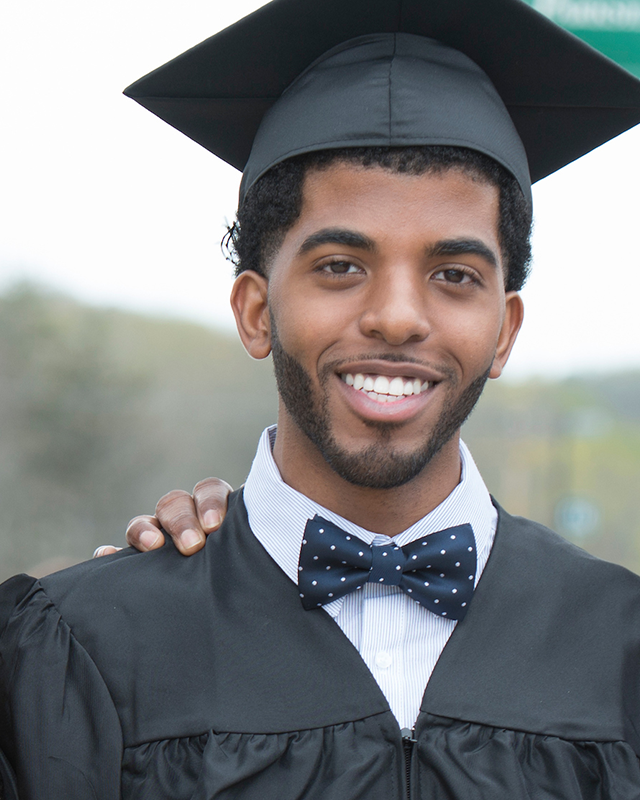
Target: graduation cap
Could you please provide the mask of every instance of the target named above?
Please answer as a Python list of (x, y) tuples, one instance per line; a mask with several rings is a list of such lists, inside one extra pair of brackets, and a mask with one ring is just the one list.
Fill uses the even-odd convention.
[(640, 122), (640, 81), (578, 38), (559, 27), (520, 0), (275, 0), (135, 82), (124, 93), (242, 172), (241, 199), (260, 176), (276, 164), (296, 154), (344, 147), (437, 144), (467, 147), (482, 152), (504, 165), (516, 178), (530, 199), (530, 185)]

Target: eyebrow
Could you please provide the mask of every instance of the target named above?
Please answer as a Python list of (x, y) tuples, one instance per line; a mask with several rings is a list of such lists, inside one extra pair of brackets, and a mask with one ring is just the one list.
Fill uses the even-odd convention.
[(481, 240), (475, 239), (463, 239), (441, 240), (431, 247), (427, 248), (427, 253), (428, 257), (448, 256), (469, 255), (467, 254), (476, 255), (482, 258), (495, 268), (499, 267), (495, 253), (485, 244)]
[[(298, 250), (298, 255), (302, 255), (317, 247), (327, 244), (340, 245), (375, 252), (377, 248), (374, 240), (364, 234), (351, 230), (339, 228), (330, 228), (321, 230), (312, 234), (304, 240)], [(485, 244), (481, 240), (472, 238), (461, 238), (459, 239), (441, 240), (426, 250), (427, 257), (468, 255), (466, 254), (476, 255), (482, 258), (495, 268), (499, 267), (495, 253)]]
[(375, 241), (363, 234), (346, 229), (336, 228), (330, 228), (321, 230), (308, 236), (298, 249), (298, 255), (302, 255), (321, 245), (332, 244), (365, 250), (373, 253), (376, 249)]

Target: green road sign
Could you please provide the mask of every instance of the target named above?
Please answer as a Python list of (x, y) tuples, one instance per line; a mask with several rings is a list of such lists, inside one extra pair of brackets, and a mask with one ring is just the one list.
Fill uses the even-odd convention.
[(534, 8), (587, 42), (636, 75), (640, 78), (640, 0), (525, 0)]

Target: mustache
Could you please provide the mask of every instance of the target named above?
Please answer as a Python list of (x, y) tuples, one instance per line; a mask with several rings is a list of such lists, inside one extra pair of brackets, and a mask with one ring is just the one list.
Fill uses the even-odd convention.
[(356, 362), (379, 361), (386, 361), (390, 363), (401, 363), (418, 365), (426, 369), (435, 371), (443, 375), (449, 380), (455, 383), (458, 380), (455, 372), (449, 365), (431, 361), (427, 361), (399, 352), (387, 352), (373, 353), (370, 352), (351, 355), (347, 358), (342, 358), (329, 362), (322, 367), (320, 374), (321, 381), (325, 381), (330, 375), (341, 371), (340, 368), (343, 364)]

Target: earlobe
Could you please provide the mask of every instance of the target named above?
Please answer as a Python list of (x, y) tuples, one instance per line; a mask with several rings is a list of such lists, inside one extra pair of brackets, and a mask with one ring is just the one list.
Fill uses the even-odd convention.
[(264, 359), (271, 353), (271, 340), (270, 321), (268, 305), (268, 282), (266, 278), (251, 270), (246, 270), (239, 275), (234, 284), (231, 294), (230, 302), (234, 314), (239, 335), (246, 350), (251, 357), (257, 359)]
[(503, 369), (507, 362), (523, 321), (524, 313), (524, 308), (521, 296), (516, 292), (510, 292), (506, 294), (505, 315), (502, 327), (498, 339), (495, 356), (488, 376), (493, 379), (500, 377)]

